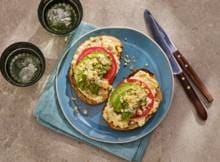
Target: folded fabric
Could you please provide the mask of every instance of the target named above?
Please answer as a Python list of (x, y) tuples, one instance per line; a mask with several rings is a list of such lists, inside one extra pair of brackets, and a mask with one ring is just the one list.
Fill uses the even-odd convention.
[[(138, 162), (142, 160), (145, 150), (149, 143), (149, 135), (143, 138), (133, 142), (122, 144), (112, 144), (100, 142), (90, 139), (84, 136), (77, 131), (72, 127), (70, 125), (63, 115), (59, 107), (57, 102), (56, 97), (54, 86), (55, 82), (56, 68), (51, 73), (45, 88), (41, 95), (37, 104), (33, 112), (33, 114), (36, 118), (39, 123), (44, 126), (53, 130), (54, 131), (70, 137), (81, 142), (86, 143), (104, 150), (114, 155), (129, 161), (136, 161)], [(64, 55), (65, 54), (78, 37), (79, 38), (83, 34), (95, 29), (95, 26), (84, 22), (82, 22), (80, 26), (70, 35), (69, 40), (64, 51)]]

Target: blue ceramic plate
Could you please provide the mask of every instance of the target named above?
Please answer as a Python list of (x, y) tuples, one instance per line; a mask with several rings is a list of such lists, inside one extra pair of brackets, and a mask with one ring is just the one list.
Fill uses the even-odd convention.
[[(173, 94), (173, 77), (168, 59), (158, 45), (151, 39), (147, 36), (140, 32), (133, 29), (127, 28), (102, 28), (100, 29), (94, 30), (84, 35), (77, 40), (68, 51), (64, 56), (58, 67), (57, 75), (56, 80), (56, 88), (57, 98), (63, 113), (68, 122), (77, 130), (82, 134), (87, 137), (98, 141), (110, 143), (124, 143), (133, 141), (145, 136), (154, 130), (159, 124), (166, 115), (169, 109), (172, 100)], [(154, 73), (159, 81), (163, 95), (163, 99), (161, 103), (157, 113), (142, 127), (134, 130), (124, 132), (114, 130), (107, 126), (102, 116), (102, 110), (105, 104), (101, 104), (96, 106), (91, 106), (81, 102), (79, 98), (75, 101), (72, 100), (73, 95), (75, 98), (75, 93), (71, 86), (67, 76), (70, 65), (75, 51), (80, 44), (92, 36), (103, 35), (111, 35), (116, 37), (120, 39), (123, 43), (124, 49), (123, 56), (128, 55), (137, 61), (133, 64), (135, 69), (142, 68), (146, 68)], [(114, 82), (113, 87), (115, 87), (126, 76), (131, 73), (128, 67), (123, 67), (123, 58), (122, 61), (121, 66), (117, 76)], [(83, 115), (73, 110), (76, 105), (80, 109), (87, 109), (88, 113), (88, 116)]]

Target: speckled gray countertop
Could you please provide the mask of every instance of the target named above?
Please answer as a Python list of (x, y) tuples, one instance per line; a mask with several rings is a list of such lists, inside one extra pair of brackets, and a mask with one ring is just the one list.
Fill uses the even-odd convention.
[[(192, 105), (189, 101), (178, 81), (175, 79), (175, 92), (173, 102), (167, 117), (153, 133), (149, 147), (145, 154), (143, 161), (148, 162), (153, 162), (157, 161), (166, 162), (177, 162), (181, 161), (194, 162), (220, 162), (220, 86), (220, 36), (220, 0), (214, 0), (128, 0), (82, 0), (84, 11), (84, 21), (90, 22), (99, 26), (127, 26), (132, 27), (149, 34), (145, 27), (143, 19), (143, 12), (145, 8), (149, 8), (169, 34), (179, 48), (191, 63), (202, 79), (208, 87), (215, 99), (214, 103), (208, 108), (209, 119), (203, 123), (198, 119)], [(36, 84), (30, 87), (24, 88), (18, 88), (11, 85), (0, 76), (0, 162), (6, 162), (87, 162), (118, 162), (122, 160), (105, 152), (55, 133), (37, 124), (36, 120), (32, 115), (32, 111), (43, 88), (51, 70), (60, 55), (65, 43), (64, 38), (53, 36), (45, 31), (38, 22), (37, 15), (38, 0), (1, 0), (0, 11), (0, 52), (2, 53), (6, 46), (17, 41), (29, 41), (39, 46), (45, 55), (47, 63), (46, 71), (42, 79)]]

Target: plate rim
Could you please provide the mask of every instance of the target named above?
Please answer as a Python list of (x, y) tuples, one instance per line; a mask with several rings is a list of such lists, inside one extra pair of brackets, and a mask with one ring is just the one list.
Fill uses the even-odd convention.
[[(72, 127), (81, 134), (86, 137), (93, 140), (106, 143), (111, 143), (115, 144), (120, 143), (127, 143), (135, 141), (144, 137), (149, 134), (158, 127), (165, 118), (167, 115), (169, 111), (173, 100), (174, 92), (174, 77), (171, 65), (167, 56), (160, 46), (158, 45), (156, 41), (151, 38), (151, 37), (139, 30), (135, 29), (131, 27), (121, 26), (110, 26), (106, 27), (99, 27), (79, 36), (76, 40), (72, 42), (70, 46), (65, 50), (63, 55), (60, 59), (60, 60), (56, 69), (55, 80), (55, 89), (56, 97), (58, 101), (59, 107), (60, 107), (65, 118)], [(172, 86), (171, 97), (168, 107), (167, 111), (164, 113), (156, 125), (152, 127), (149, 131), (147, 131), (143, 134), (139, 136), (129, 140), (129, 139), (125, 141), (118, 141), (104, 140), (97, 138), (92, 137), (88, 135), (79, 129), (71, 122), (70, 121), (64, 112), (62, 105), (60, 103), (60, 98), (58, 92), (58, 76), (59, 70), (62, 64), (63, 60), (67, 55), (69, 51), (76, 42), (77, 42), (85, 36), (90, 34), (96, 31), (102, 30), (111, 29), (121, 29), (132, 30), (143, 35), (149, 39), (153, 43), (158, 47), (164, 56), (168, 64), (169, 68), (169, 69), (172, 75), (171, 76)]]

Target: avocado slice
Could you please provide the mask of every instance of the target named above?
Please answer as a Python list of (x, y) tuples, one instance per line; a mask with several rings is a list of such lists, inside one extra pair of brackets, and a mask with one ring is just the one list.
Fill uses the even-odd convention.
[[(121, 102), (120, 97), (125, 95), (127, 91), (133, 89), (140, 88), (139, 85), (138, 85), (134, 83), (122, 83), (124, 84), (120, 85), (117, 87), (116, 88), (112, 93), (110, 97), (110, 103), (113, 107), (115, 112), (119, 112), (117, 113), (121, 112), (121, 109), (125, 109), (129, 107), (128, 106), (127, 104), (123, 102), (123, 103)], [(126, 114), (125, 116), (127, 116)]]
[(79, 63), (74, 70), (75, 72), (75, 77), (77, 85), (81, 90), (85, 90), (87, 89), (92, 93), (96, 95), (98, 95), (98, 94), (100, 87), (96, 84), (93, 82), (89, 82), (86, 75), (84, 74), (85, 68), (83, 68), (87, 66), (88, 62), (95, 58), (100, 58), (103, 60), (105, 60), (106, 64), (98, 63), (93, 66), (94, 70), (96, 70), (98, 71), (101, 78), (103, 77), (105, 73), (109, 70), (111, 63), (111, 61), (105, 53), (99, 52), (94, 52), (90, 54), (81, 59)]

